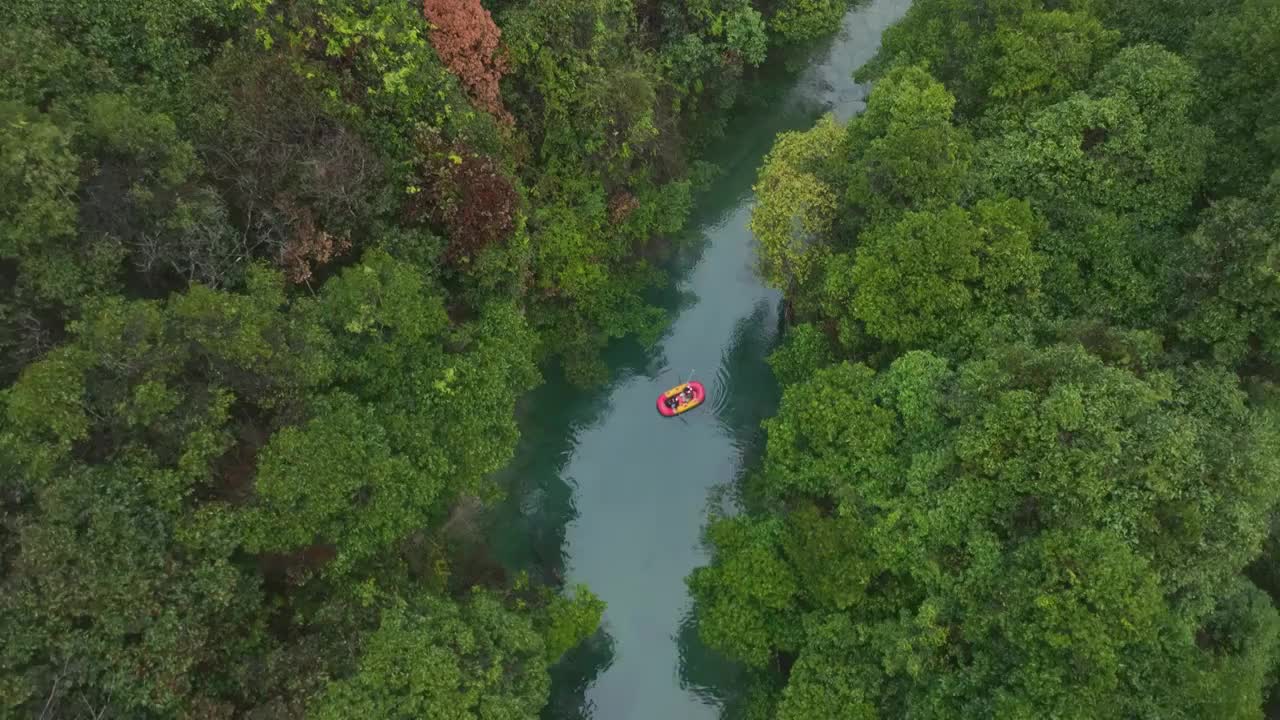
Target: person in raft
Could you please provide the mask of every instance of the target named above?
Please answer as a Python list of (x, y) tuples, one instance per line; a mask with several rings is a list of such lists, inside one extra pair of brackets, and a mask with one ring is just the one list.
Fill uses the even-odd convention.
[(668, 399), (668, 407), (674, 410), (691, 401), (694, 399), (694, 391), (692, 387), (687, 385), (682, 392)]

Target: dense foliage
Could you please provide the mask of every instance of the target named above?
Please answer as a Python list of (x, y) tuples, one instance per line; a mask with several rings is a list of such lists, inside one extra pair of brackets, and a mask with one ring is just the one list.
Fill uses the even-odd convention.
[(417, 0), (54, 0), (0, 4), (0, 418), (0, 717), (432, 717), (504, 719), (534, 717), (547, 698), (548, 666), (596, 629), (604, 607), (586, 588), (564, 591), (505, 573), (490, 557), (476, 516), (498, 493), (490, 475), (508, 461), (516, 445), (515, 401), (539, 381), (538, 364), (557, 359), (582, 384), (601, 378), (600, 351), (611, 337), (659, 330), (664, 318), (642, 298), (658, 277), (651, 262), (688, 213), (695, 142), (708, 137), (767, 52), (833, 32), (848, 2)]
[(764, 463), (747, 482), (744, 513), (714, 519), (707, 532), (713, 560), (690, 577), (704, 640), (755, 669), (760, 718), (1260, 718), (1280, 657), (1275, 519), (1280, 492), (1280, 325), (1280, 115), (1280, 3), (1270, 0), (1194, 3), (1177, 0), (917, 0), (860, 78), (876, 82), (865, 113), (843, 126), (826, 117), (811, 130), (781, 135), (760, 172), (752, 226), (760, 242), (762, 273), (786, 294), (796, 323), (771, 362), (785, 388), (779, 413), (768, 421)]

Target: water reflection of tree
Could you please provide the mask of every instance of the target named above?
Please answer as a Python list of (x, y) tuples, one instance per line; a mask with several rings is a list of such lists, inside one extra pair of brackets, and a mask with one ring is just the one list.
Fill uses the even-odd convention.
[(722, 720), (736, 720), (745, 716), (749, 701), (750, 673), (746, 668), (731, 661), (706, 646), (698, 636), (696, 614), (691, 610), (682, 618), (677, 639), (679, 655), (679, 676), (682, 689), (694, 693), (704, 704), (720, 707)]
[(570, 651), (551, 669), (552, 685), (549, 700), (541, 715), (542, 720), (603, 720), (594, 718), (594, 709), (586, 700), (587, 690), (593, 686), (598, 676), (611, 666), (614, 658), (614, 641), (604, 627), (584, 643)]
[[(716, 486), (709, 501), (712, 514), (727, 511), (723, 506), (733, 504), (747, 475), (758, 467), (763, 453), (764, 437), (761, 422), (776, 412), (781, 392), (765, 359), (776, 346), (782, 330), (778, 300), (761, 300), (750, 315), (738, 321), (717, 373), (717, 391), (721, 396), (716, 402), (717, 421), (727, 431), (738, 454), (736, 472)], [(753, 699), (752, 688), (761, 685), (746, 668), (734, 663), (707, 647), (697, 633), (696, 608), (691, 608), (682, 619), (677, 640), (679, 655), (679, 676), (682, 687), (695, 694), (706, 703), (720, 707), (723, 720), (735, 720), (746, 716)]]
[(695, 694), (703, 703), (720, 708), (720, 720), (744, 720), (748, 718), (772, 717), (774, 713), (771, 707), (781, 691), (784, 675), (773, 669), (753, 669), (732, 662), (704, 644), (698, 634), (696, 612), (694, 608), (689, 610), (681, 621), (678, 639), (680, 658), (679, 671), (682, 688)]
[[(578, 517), (574, 488), (563, 476), (581, 431), (594, 425), (608, 411), (611, 388), (616, 381), (642, 370), (648, 356), (643, 353), (627, 361), (614, 357), (609, 358), (614, 378), (608, 386), (587, 392), (571, 387), (558, 368), (546, 370), (546, 382), (523, 400), (520, 420), (521, 436), (513, 462), (494, 478), (507, 496), (490, 511), (488, 536), (493, 554), (510, 573), (526, 571), (535, 582), (560, 586), (565, 579), (567, 561), (565, 544), (566, 528)], [(585, 693), (599, 674), (613, 662), (613, 640), (603, 628), (590, 639), (564, 656), (551, 670), (552, 680), (551, 695), (542, 716), (550, 720), (585, 720), (591, 716), (585, 705)]]
[(717, 421), (726, 431), (739, 455), (737, 477), (724, 479), (735, 485), (743, 475), (758, 465), (763, 448), (764, 435), (761, 425), (762, 421), (776, 413), (780, 397), (780, 389), (767, 362), (767, 357), (776, 347), (782, 332), (779, 300), (767, 299), (758, 302), (752, 313), (737, 323), (729, 345), (723, 353), (720, 367), (717, 372), (720, 398), (716, 403)]
[(521, 437), (512, 463), (494, 478), (506, 495), (505, 499), (490, 511), (489, 536), (494, 555), (511, 571), (528, 570), (536, 576), (542, 574), (541, 567), (549, 564), (558, 569), (564, 566), (563, 551), (564, 527), (577, 516), (570, 487), (561, 477), (576, 435), (575, 428), (588, 424), (604, 410), (608, 396), (601, 393), (567, 393), (565, 381), (559, 371), (548, 372), (547, 382), (521, 402), (526, 406), (521, 422)]

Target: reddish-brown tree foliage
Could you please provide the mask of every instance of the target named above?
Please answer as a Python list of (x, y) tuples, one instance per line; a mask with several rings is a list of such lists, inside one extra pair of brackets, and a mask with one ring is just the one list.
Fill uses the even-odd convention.
[(469, 261), (482, 249), (509, 237), (515, 228), (519, 195), (511, 180), (502, 172), (492, 157), (477, 154), (461, 144), (446, 145), (436, 136), (428, 136), (419, 143), (424, 155), (422, 172), (418, 179), (421, 188), (406, 209), (411, 220), (426, 220), (440, 227), (449, 236), (444, 259), (453, 264)]
[(639, 200), (629, 192), (624, 190), (616, 193), (611, 197), (609, 204), (610, 219), (615, 224), (623, 221), (628, 217), (639, 207)]
[(501, 32), (479, 0), (424, 0), (424, 14), (431, 25), (430, 40), (444, 64), (460, 79), (475, 105), (510, 123), (512, 118), (503, 107), (498, 83), (507, 69), (506, 59), (500, 52), (499, 43)]
[(310, 209), (296, 204), (291, 198), (285, 196), (277, 199), (276, 208), (286, 218), (290, 231), (280, 251), (279, 262), (287, 279), (297, 285), (311, 279), (314, 270), (326, 264), (335, 257), (350, 249), (350, 241), (343, 237), (335, 237), (318, 226)]

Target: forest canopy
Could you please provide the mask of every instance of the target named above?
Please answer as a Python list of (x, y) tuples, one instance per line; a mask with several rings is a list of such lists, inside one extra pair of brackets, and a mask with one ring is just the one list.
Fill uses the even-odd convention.
[[(517, 402), (555, 365), (581, 387), (607, 379), (603, 350), (620, 337), (654, 342), (669, 319), (649, 301), (709, 168), (699, 158), (764, 72), (837, 30), (851, 0), (51, 0), (0, 4), (0, 519), (0, 716), (174, 718), (534, 718), (548, 701), (551, 667), (599, 627), (605, 606), (588, 588), (503, 567), (477, 519), (503, 493), (494, 478), (518, 447)], [(753, 219), (762, 276), (785, 293), (789, 330), (770, 362), (784, 389), (759, 465), (743, 482), (743, 511), (708, 524), (709, 563), (688, 577), (703, 640), (748, 669), (754, 718), (1261, 718), (1280, 662), (1280, 191), (1280, 0), (916, 0), (857, 79), (874, 84), (862, 115), (780, 135), (758, 174)]]
[(763, 276), (784, 292), (793, 325), (770, 361), (784, 389), (779, 412), (767, 421), (764, 460), (744, 484), (741, 513), (714, 517), (706, 534), (713, 558), (689, 577), (704, 641), (753, 668), (754, 718), (1262, 718), (1280, 659), (1275, 517), (1280, 491), (1280, 304), (1280, 165), (1277, 161), (1280, 6), (1275, 0), (1098, 2), (916, 0), (857, 79), (874, 82), (864, 113), (843, 124), (827, 116), (810, 130), (781, 134), (759, 173), (753, 218)]
[(122, 0), (104, 3), (55, 0), (0, 4), (0, 419), (0, 716), (77, 718), (387, 717), (524, 718), (536, 716), (548, 699), (548, 667), (598, 628), (604, 605), (585, 588), (509, 571), (494, 558), (477, 517), (501, 492), (493, 478), (517, 445), (516, 403), (553, 363), (581, 386), (604, 380), (603, 347), (623, 335), (654, 340), (667, 320), (645, 297), (662, 279), (657, 267), (687, 214), (696, 179), (707, 174), (696, 158), (767, 57), (833, 32), (848, 2), (519, 0)]

